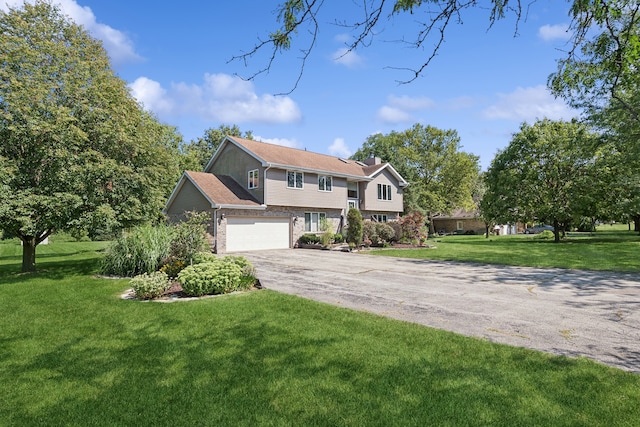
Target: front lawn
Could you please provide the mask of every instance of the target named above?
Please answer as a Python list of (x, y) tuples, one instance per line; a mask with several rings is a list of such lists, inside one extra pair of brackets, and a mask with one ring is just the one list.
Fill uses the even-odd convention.
[(569, 233), (567, 237), (557, 244), (551, 239), (541, 239), (539, 235), (520, 235), (492, 236), (488, 239), (483, 236), (446, 236), (430, 239), (427, 243), (434, 248), (372, 250), (367, 252), (376, 255), (437, 260), (441, 260), (538, 267), (546, 267), (633, 272), (640, 272), (640, 238), (637, 233), (624, 230), (609, 230), (605, 228), (593, 234), (587, 233)]
[(19, 275), (20, 256), (13, 247), (0, 246), (0, 425), (109, 425), (190, 426), (194, 425), (273, 426), (291, 425), (348, 426), (502, 425), (507, 426), (571, 425), (608, 426), (637, 425), (640, 396), (640, 377), (584, 359), (563, 358), (520, 348), (514, 348), (264, 290), (187, 302), (162, 303), (121, 300), (120, 295), (128, 286), (128, 281), (94, 277), (102, 245), (97, 243), (63, 244), (39, 248), (38, 275)]

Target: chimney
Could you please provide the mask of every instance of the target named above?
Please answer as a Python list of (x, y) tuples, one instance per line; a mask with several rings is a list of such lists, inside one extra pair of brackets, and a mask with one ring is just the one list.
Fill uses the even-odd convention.
[(363, 163), (369, 166), (376, 165), (378, 165), (382, 163), (381, 158), (375, 156), (373, 152), (371, 152), (369, 158), (365, 159)]

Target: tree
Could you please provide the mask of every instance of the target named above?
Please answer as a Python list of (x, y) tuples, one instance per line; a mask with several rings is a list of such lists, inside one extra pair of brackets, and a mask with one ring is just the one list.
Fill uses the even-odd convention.
[(363, 236), (363, 219), (361, 214), (359, 210), (355, 208), (350, 208), (347, 214), (347, 234), (346, 239), (349, 244), (357, 247), (362, 242)]
[(594, 207), (590, 202), (594, 195), (598, 195), (598, 185), (594, 185), (596, 165), (596, 142), (595, 137), (586, 126), (575, 121), (569, 122), (545, 120), (538, 121), (533, 125), (523, 124), (506, 149), (498, 153), (485, 175), (486, 192), (481, 203), (483, 215), (498, 222), (526, 222), (533, 221), (549, 223), (554, 226), (555, 241), (559, 243), (561, 230), (579, 216), (592, 216)]
[(433, 127), (416, 124), (410, 129), (400, 132), (394, 131), (386, 135), (376, 134), (369, 137), (362, 146), (352, 157), (357, 160), (363, 160), (373, 154), (391, 163), (396, 170), (409, 182), (409, 186), (404, 189), (405, 212), (419, 211), (426, 214), (432, 227), (432, 215), (440, 213), (450, 213), (454, 208), (474, 208), (473, 195), (477, 188), (477, 178), (480, 170), (478, 157), (460, 150), (460, 139), (455, 130), (441, 130)]
[(205, 130), (204, 136), (192, 141), (183, 148), (183, 150), (187, 156), (191, 156), (195, 158), (199, 166), (199, 170), (203, 170), (217, 149), (220, 144), (226, 136), (235, 136), (249, 139), (253, 139), (252, 131), (247, 131), (243, 133), (237, 125), (227, 126), (229, 125), (220, 125), (217, 129), (211, 128)]
[(159, 124), (155, 118), (143, 110), (131, 96), (125, 82), (114, 75), (107, 55), (100, 42), (90, 37), (85, 30), (62, 15), (58, 7), (42, 1), (0, 13), (0, 218), (0, 228), (20, 238), (23, 244), (22, 271), (35, 271), (36, 246), (56, 230), (91, 229), (124, 227), (158, 217), (163, 203), (179, 174), (178, 138), (173, 128)]
[[(269, 33), (267, 37), (258, 41), (253, 48), (231, 59), (246, 62), (267, 50), (267, 63), (247, 78), (252, 79), (261, 74), (268, 73), (277, 57), (295, 46), (299, 53), (300, 71), (291, 91), (295, 90), (303, 74), (306, 62), (315, 47), (320, 31), (320, 22), (331, 22), (352, 32), (352, 37), (346, 46), (348, 52), (371, 46), (385, 25), (392, 25), (398, 20), (404, 28), (401, 42), (420, 53), (415, 66), (408, 67), (393, 64), (389, 66), (408, 73), (401, 83), (408, 83), (419, 77), (438, 54), (452, 25), (462, 25), (474, 9), (486, 9), (488, 30), (498, 21), (509, 18), (514, 19), (514, 35), (517, 35), (519, 26), (535, 9), (536, 1), (511, 0), (493, 0), (486, 2), (471, 0), (366, 0), (362, 2), (360, 18), (350, 22), (345, 16), (324, 17), (322, 13), (325, 2), (321, 0), (286, 0), (276, 9), (277, 28)], [(635, 0), (602, 0), (598, 1), (564, 0), (571, 5), (569, 12), (571, 22), (567, 30), (571, 38), (566, 58), (562, 60), (557, 75), (562, 76), (565, 70), (581, 60), (576, 54), (591, 43), (587, 37), (595, 31), (609, 32), (613, 38), (619, 34), (625, 36), (625, 28), (637, 27), (638, 5)], [(602, 50), (603, 56), (608, 58), (614, 63), (619, 57), (629, 64), (637, 60), (637, 38), (630, 37), (620, 43), (617, 50)], [(411, 20), (401, 20), (402, 15), (411, 15)], [(345, 15), (349, 13), (344, 5)], [(631, 17), (625, 20), (621, 16)]]
[(637, 101), (637, 96), (640, 80), (637, 72), (640, 59), (640, 3), (634, 0), (579, 1), (575, 0), (571, 11), (574, 21), (573, 45), (565, 59), (558, 61), (558, 71), (549, 77), (549, 86), (555, 94), (564, 98), (574, 107), (586, 109), (591, 115), (612, 105), (627, 112), (628, 118), (636, 122), (640, 122), (640, 106)]

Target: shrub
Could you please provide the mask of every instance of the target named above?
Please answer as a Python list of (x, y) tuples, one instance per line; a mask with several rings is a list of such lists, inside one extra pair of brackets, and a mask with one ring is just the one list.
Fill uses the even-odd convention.
[(387, 223), (376, 223), (376, 233), (382, 242), (382, 243), (394, 241), (395, 239), (395, 231), (393, 227)]
[(297, 241), (301, 244), (316, 244), (320, 243), (320, 237), (315, 234), (303, 234)]
[(231, 292), (238, 289), (242, 285), (243, 269), (234, 262), (225, 262), (221, 260), (213, 262), (207, 262), (188, 266), (179, 273), (178, 280), (181, 284), (184, 292), (188, 295), (193, 296), (199, 296), (213, 294), (221, 294)]
[(397, 240), (419, 241), (423, 234), (423, 229), (425, 225), (425, 216), (415, 210), (414, 212), (407, 214), (398, 220), (401, 230), (401, 237)]
[(240, 256), (233, 256), (229, 255), (222, 258), (222, 261), (232, 263), (236, 265), (241, 268), (242, 274), (241, 280), (236, 290), (246, 290), (250, 288), (257, 283), (257, 279), (255, 271), (254, 265), (244, 257)]
[(157, 272), (145, 273), (135, 276), (130, 280), (130, 284), (133, 289), (136, 296), (141, 299), (151, 299), (161, 297), (171, 286), (167, 273), (158, 271)]
[(326, 218), (321, 218), (320, 223), (320, 228), (322, 232), (320, 237), (320, 241), (323, 247), (327, 247), (332, 243), (334, 238), (334, 234), (331, 229), (331, 225)]
[(129, 277), (144, 273), (150, 273), (158, 270), (162, 260), (168, 258), (172, 237), (172, 227), (165, 224), (152, 225), (148, 224), (133, 228), (129, 233), (124, 233), (107, 248), (99, 270), (103, 274), (108, 274)]
[(207, 251), (209, 247), (206, 237), (206, 227), (210, 217), (207, 212), (186, 212), (186, 220), (175, 225), (170, 250), (170, 255), (188, 265), (196, 254)]
[(363, 236), (363, 223), (362, 216), (359, 210), (355, 208), (350, 208), (347, 215), (347, 221), (348, 225), (347, 230), (347, 243), (353, 243), (356, 247), (362, 242)]
[(192, 264), (198, 264), (208, 262), (215, 262), (220, 259), (217, 255), (210, 252), (200, 252), (196, 254), (195, 254), (192, 259)]
[(344, 242), (344, 236), (340, 233), (336, 233), (334, 236), (334, 242), (336, 243), (340, 243)]
[(163, 265), (160, 267), (159, 271), (163, 272), (167, 274), (169, 278), (176, 278), (179, 272), (184, 269), (187, 265), (185, 261), (177, 259), (171, 257), (165, 261)]
[(553, 231), (549, 230), (545, 230), (540, 233), (534, 236), (535, 239), (547, 240), (548, 239), (554, 239), (555, 237)]

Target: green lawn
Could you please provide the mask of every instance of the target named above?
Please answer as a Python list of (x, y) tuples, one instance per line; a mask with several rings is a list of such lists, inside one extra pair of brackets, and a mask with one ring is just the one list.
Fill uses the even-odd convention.
[(570, 268), (574, 269), (640, 272), (640, 236), (634, 232), (627, 231), (627, 225), (623, 228), (604, 226), (595, 233), (570, 233), (559, 243), (554, 243), (553, 239), (542, 239), (537, 235), (492, 236), (488, 239), (483, 236), (447, 236), (431, 239), (427, 242), (435, 248), (423, 249), (395, 249), (373, 250), (368, 253), (379, 255), (438, 260), (446, 260), (524, 266)]
[(530, 350), (499, 345), (425, 327), (339, 308), (265, 290), (188, 302), (163, 303), (122, 300), (119, 296), (128, 286), (127, 281), (98, 278), (94, 274), (104, 243), (56, 243), (38, 248), (38, 275), (18, 274), (20, 262), (19, 246), (0, 243), (0, 425), (24, 426), (45, 425), (254, 426), (258, 425), (373, 426), (477, 425), (530, 426), (550, 425), (637, 426), (640, 397), (640, 377), (584, 359), (561, 358)]

